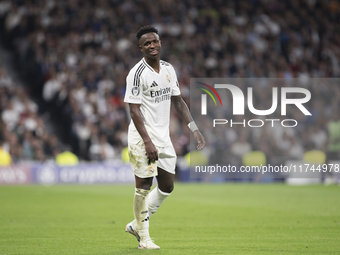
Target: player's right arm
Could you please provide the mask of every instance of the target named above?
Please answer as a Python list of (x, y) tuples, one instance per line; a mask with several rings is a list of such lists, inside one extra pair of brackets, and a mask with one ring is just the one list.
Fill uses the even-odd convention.
[(130, 114), (134, 124), (137, 130), (142, 138), (145, 145), (146, 154), (150, 161), (152, 162), (156, 160), (158, 160), (158, 152), (156, 148), (148, 134), (145, 127), (141, 113), (140, 108), (141, 104), (137, 104), (129, 103)]
[(136, 65), (129, 73), (126, 79), (126, 90), (125, 95), (124, 102), (129, 103), (129, 109), (131, 118), (135, 126), (145, 145), (146, 154), (150, 161), (158, 160), (158, 153), (156, 148), (148, 134), (145, 127), (142, 114), (140, 108), (142, 103), (143, 91), (142, 80), (140, 75), (143, 67), (142, 65)]

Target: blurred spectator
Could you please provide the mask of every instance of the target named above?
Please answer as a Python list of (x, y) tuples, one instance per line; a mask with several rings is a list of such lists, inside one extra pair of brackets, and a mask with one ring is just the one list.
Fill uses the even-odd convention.
[(0, 87), (7, 87), (11, 86), (13, 82), (12, 81), (12, 80), (8, 74), (7, 76), (7, 70), (5, 68), (1, 68), (0, 66)]
[(19, 119), (19, 115), (20, 113), (14, 109), (14, 104), (13, 102), (9, 102), (9, 104), (2, 112), (2, 119), (5, 124), (6, 122), (7, 127), (9, 130), (13, 130)]
[(248, 141), (247, 136), (247, 132), (241, 132), (240, 136), (239, 137), (231, 146), (231, 153), (235, 156), (240, 157), (240, 158), (252, 150), (251, 144)]
[(0, 64), (0, 75), (7, 75), (1, 77), (1, 80), (11, 81), (9, 85), (0, 82), (0, 96), (1, 100), (0, 107), (0, 112), (1, 116), (0, 123), (0, 136), (5, 137), (2, 146), (3, 150), (10, 153), (13, 163), (17, 163), (24, 160), (33, 160), (44, 161), (52, 157), (53, 147), (59, 146), (58, 143), (58, 138), (54, 135), (50, 135), (46, 129), (43, 119), (38, 114), (38, 105), (30, 99), (24, 87), (18, 86), (10, 79), (6, 68)]
[(47, 102), (48, 102), (52, 101), (55, 96), (61, 88), (62, 84), (61, 80), (57, 77), (57, 73), (54, 67), (49, 70), (50, 72), (50, 77), (46, 82), (44, 85), (43, 94), (43, 99)]
[(328, 162), (334, 160), (339, 160), (340, 158), (340, 115), (338, 112), (334, 112), (332, 116), (332, 118), (329, 122), (327, 126), (328, 130), (328, 137), (329, 137), (328, 141), (327, 154), (327, 158)]
[(112, 160), (118, 158), (113, 147), (107, 142), (107, 136), (103, 134), (101, 134), (98, 143), (94, 143), (90, 146), (89, 151), (90, 149), (90, 156), (91, 160), (100, 161)]

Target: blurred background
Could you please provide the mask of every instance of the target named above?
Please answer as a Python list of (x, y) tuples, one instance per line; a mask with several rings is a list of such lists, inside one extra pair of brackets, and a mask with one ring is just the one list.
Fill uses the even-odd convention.
[[(135, 35), (141, 26), (150, 24), (158, 28), (162, 43), (162, 59), (171, 63), (176, 70), (183, 98), (190, 107), (190, 78), (270, 78), (297, 79), (311, 91), (313, 100), (309, 107), (312, 117), (304, 120), (296, 132), (259, 133), (244, 129), (226, 129), (207, 137), (207, 150), (216, 150), (216, 142), (222, 137), (229, 161), (242, 164), (247, 154), (255, 151), (263, 153), (267, 162), (274, 162), (278, 155), (287, 159), (302, 160), (307, 152), (318, 151), (319, 163), (339, 160), (340, 142), (339, 100), (340, 96), (340, 84), (307, 86), (312, 78), (339, 78), (340, 74), (340, 1), (320, 0), (279, 1), (273, 0), (242, 0), (234, 1), (212, 0), (199, 1), (183, 0), (140, 1), (99, 0), (95, 1), (69, 0), (47, 1), (13, 0), (0, 2), (0, 159), (2, 167), (0, 183), (59, 182), (80, 182), (81, 177), (87, 183), (112, 181), (123, 182), (134, 181), (126, 159), (127, 129), (130, 121), (127, 107), (123, 101), (125, 90), (125, 79), (129, 71), (142, 57)], [(189, 153), (190, 131), (181, 121), (176, 112), (172, 111), (170, 131), (173, 143), (179, 159), (178, 180), (189, 181), (185, 156)], [(271, 106), (271, 90), (259, 87), (254, 90), (257, 102), (267, 109)], [(217, 153), (208, 153), (207, 162), (214, 162)], [(297, 112), (291, 112), (294, 119), (301, 119)], [(127, 178), (118, 179), (124, 172)]]

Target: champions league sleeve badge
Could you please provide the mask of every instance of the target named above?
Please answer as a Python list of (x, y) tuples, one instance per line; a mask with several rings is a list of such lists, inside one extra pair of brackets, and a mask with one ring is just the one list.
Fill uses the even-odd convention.
[(138, 87), (133, 87), (132, 90), (132, 95), (134, 96), (138, 96), (140, 93), (140, 88)]

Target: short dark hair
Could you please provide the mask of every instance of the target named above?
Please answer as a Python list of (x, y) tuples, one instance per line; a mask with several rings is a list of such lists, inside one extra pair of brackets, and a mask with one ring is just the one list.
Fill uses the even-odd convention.
[(146, 25), (148, 26), (144, 26), (139, 29), (136, 35), (137, 39), (139, 40), (144, 34), (152, 32), (158, 34), (158, 30), (154, 27), (150, 25)]

